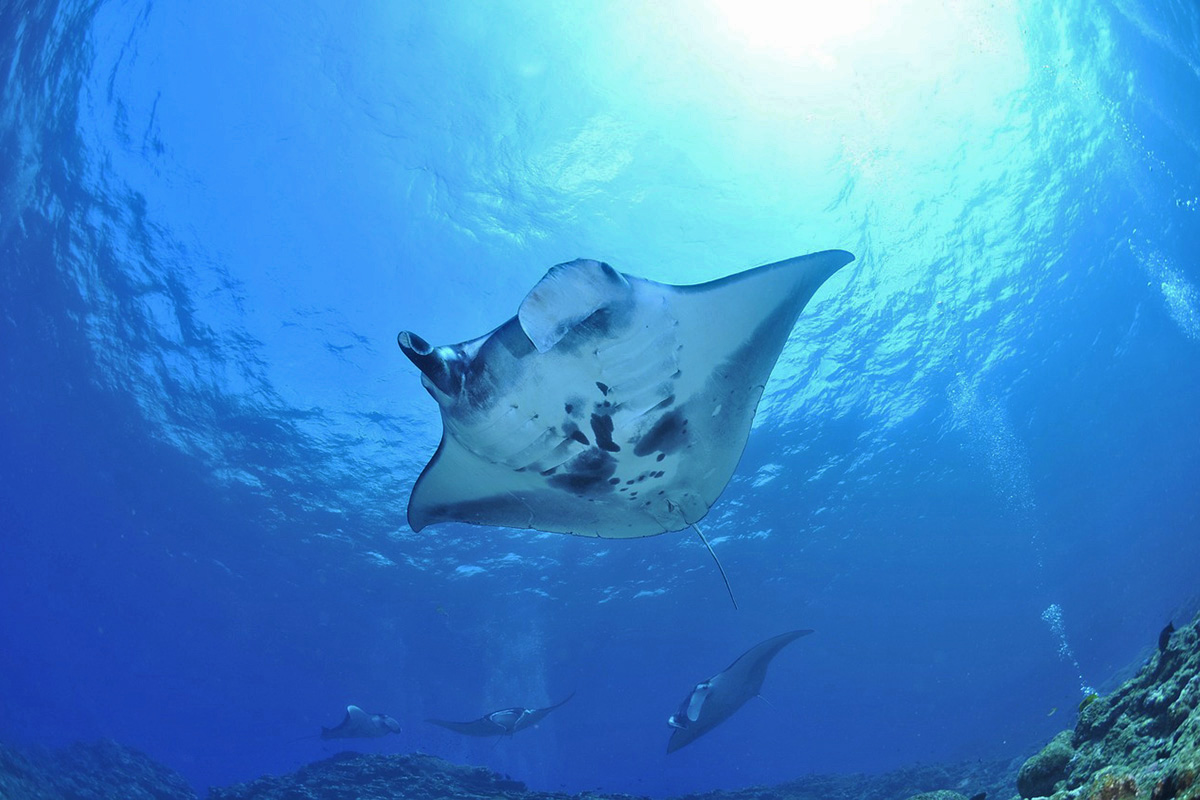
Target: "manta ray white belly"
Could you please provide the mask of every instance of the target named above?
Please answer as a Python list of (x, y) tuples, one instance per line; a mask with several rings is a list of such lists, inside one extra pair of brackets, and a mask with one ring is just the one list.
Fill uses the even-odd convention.
[(399, 335), (400, 347), (423, 372), (423, 382), (441, 408), (445, 431), (439, 449), (416, 483), (408, 508), (412, 529), (447, 520), (605, 537), (638, 537), (679, 530), (702, 518), (729, 481), (744, 448), (762, 390), (802, 308), (823, 281), (854, 257), (842, 251), (827, 251), (753, 269), (698, 286), (671, 286), (625, 275), (600, 262), (581, 260), (557, 266), (530, 292), (517, 315), (484, 337), (458, 345), (434, 348), (409, 332)]

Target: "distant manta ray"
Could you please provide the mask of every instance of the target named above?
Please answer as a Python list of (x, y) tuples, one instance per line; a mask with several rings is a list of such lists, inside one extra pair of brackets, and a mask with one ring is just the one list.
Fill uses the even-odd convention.
[(388, 715), (378, 714), (368, 714), (354, 704), (346, 707), (346, 713), (341, 723), (332, 728), (322, 727), (320, 738), (324, 739), (345, 738), (378, 738), (393, 733), (399, 733), (401, 729), (400, 723)]
[(668, 723), (673, 729), (666, 752), (671, 753), (692, 742), (727, 719), (751, 698), (759, 695), (770, 662), (785, 646), (798, 638), (811, 634), (813, 630), (795, 630), (768, 639), (747, 651), (722, 672), (696, 685), (680, 705), (678, 712), (669, 718)]
[(802, 309), (824, 281), (855, 257), (834, 249), (790, 259), (693, 286), (667, 285), (620, 273), (607, 264), (585, 258), (554, 266), (521, 302), (517, 315), (481, 338), (437, 348), (407, 330), (398, 335), (399, 346), (422, 373), (422, 383), (440, 406), (444, 430), (438, 449), (413, 486), (407, 517), (414, 532), (437, 522), (453, 521), (609, 538), (643, 537), (684, 529), (702, 519), (728, 483), (744, 449), (763, 389)]
[(574, 691), (568, 697), (556, 704), (546, 707), (536, 709), (517, 707), (503, 709), (492, 712), (476, 720), (461, 722), (427, 718), (427, 722), (443, 727), (461, 734), (482, 737), (511, 735), (519, 731), (535, 725), (552, 711), (560, 707), (573, 698)]

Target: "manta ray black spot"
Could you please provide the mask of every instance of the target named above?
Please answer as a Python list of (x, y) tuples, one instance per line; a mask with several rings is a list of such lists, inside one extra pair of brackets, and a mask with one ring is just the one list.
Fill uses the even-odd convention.
[(616, 485), (620, 483), (620, 478), (616, 477), (614, 477), (609, 479), (609, 483), (613, 485)]
[(591, 424), (598, 446), (609, 452), (618, 452), (622, 449), (613, 441), (612, 434), (614, 429), (614, 425), (611, 416), (606, 415), (592, 414), (591, 419)]
[(612, 492), (612, 485), (608, 482), (616, 470), (617, 462), (610, 454), (598, 448), (593, 447), (580, 453), (562, 465), (564, 472), (550, 476), (547, 481), (551, 486), (580, 495), (593, 493)]
[(656, 461), (660, 462), (664, 460), (665, 456), (665, 453), (659, 453), (656, 458)]
[(603, 395), (607, 396), (609, 392), (609, 386), (602, 382), (596, 382), (597, 387), (603, 394)]
[(567, 438), (575, 441), (586, 446), (590, 446), (590, 441), (574, 423), (569, 421), (564, 425), (564, 429), (567, 433)]
[(572, 414), (574, 409), (574, 405), (570, 403), (566, 403), (564, 408), (567, 414)]
[(677, 451), (686, 443), (686, 429), (687, 421), (680, 410), (676, 409), (668, 414), (664, 414), (655, 424), (637, 443), (634, 448), (634, 454), (638, 456), (645, 456), (655, 451), (660, 451), (660, 460), (663, 455)]

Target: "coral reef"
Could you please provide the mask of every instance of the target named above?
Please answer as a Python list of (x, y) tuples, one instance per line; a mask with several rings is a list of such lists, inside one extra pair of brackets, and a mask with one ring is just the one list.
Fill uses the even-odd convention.
[(1082, 707), (1076, 729), (1061, 732), (1039, 753), (1028, 760), (1018, 774), (1018, 790), (1022, 798), (1049, 797), (1058, 800), (1200, 800), (1200, 680), (1200, 616), (1189, 625), (1172, 633), (1164, 630), (1159, 649), (1133, 678), (1108, 696), (1098, 698)]
[[(230, 787), (209, 789), (209, 800), (378, 800), (486, 799), (531, 800), (632, 800), (628, 795), (589, 792), (578, 795), (529, 791), (523, 783), (483, 768), (457, 765), (429, 755), (373, 755), (345, 752), (283, 776), (268, 776)], [(178, 775), (158, 765), (142, 754), (108, 740), (89, 744), (78, 744), (58, 752), (42, 751), (23, 754), (0, 744), (0, 800), (196, 800), (196, 796)], [(812, 775), (781, 785), (685, 796), (676, 800), (962, 800), (986, 790), (994, 798), (1011, 794), (1013, 766), (1009, 761), (943, 765), (918, 765), (879, 775)], [(951, 791), (929, 791), (952, 785), (967, 794)]]
[[(507, 798), (514, 800), (583, 800), (632, 800), (628, 795), (590, 792), (575, 796), (528, 791), (523, 784), (479, 767), (463, 767), (426, 755), (367, 755), (343, 753), (285, 776), (270, 776), (227, 788), (210, 790), (209, 800), (380, 800), (403, 797), (407, 800)], [(1007, 762), (977, 762), (956, 767), (940, 766), (912, 767), (881, 775), (814, 775), (780, 785), (684, 796), (676, 800), (907, 800), (923, 788), (951, 785), (969, 785), (972, 792), (991, 786), (1011, 789), (1011, 765)], [(966, 795), (946, 791), (915, 795), (922, 800), (966, 800)]]
[(141, 752), (109, 740), (84, 744), (80, 743), (57, 751), (39, 749), (22, 753), (0, 744), (0, 797), (4, 800), (104, 800), (108, 798), (127, 800), (196, 800), (196, 794), (180, 775), (160, 765)]
[(681, 798), (676, 800), (802, 800), (965, 800), (984, 794), (992, 799), (1012, 796), (1015, 766), (1010, 760), (999, 761), (979, 761), (945, 765), (915, 765), (880, 774), (846, 774), (812, 775), (777, 785), (709, 793)]
[(63, 800), (62, 796), (54, 790), (39, 768), (17, 752), (0, 744), (0, 797), (6, 800), (18, 798), (25, 800)]
[(408, 800), (435, 800), (440, 798), (519, 798), (530, 800), (565, 796), (529, 792), (524, 784), (480, 767), (456, 765), (433, 756), (414, 754), (388, 756), (345, 752), (307, 766), (287, 776), (267, 776), (231, 787), (210, 789), (209, 800), (368, 800), (375, 798), (404, 798)]
[(1026, 798), (1046, 796), (1052, 794), (1056, 784), (1065, 774), (1069, 764), (1074, 755), (1072, 744), (1073, 731), (1067, 730), (1058, 734), (1039, 753), (1027, 760), (1018, 773), (1017, 786), (1020, 796)]

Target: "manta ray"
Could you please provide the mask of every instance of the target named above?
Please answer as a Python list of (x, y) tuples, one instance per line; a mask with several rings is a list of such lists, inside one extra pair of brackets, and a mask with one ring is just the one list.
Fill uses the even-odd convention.
[(727, 669), (696, 685), (680, 705), (678, 712), (669, 718), (668, 723), (673, 729), (667, 748), (669, 754), (690, 743), (728, 718), (751, 698), (758, 695), (764, 681), (768, 665), (783, 647), (800, 637), (813, 633), (813, 630), (795, 630), (771, 638), (753, 647), (733, 662)]
[(855, 256), (833, 249), (769, 264), (698, 285), (672, 286), (619, 272), (606, 263), (584, 258), (554, 266), (522, 301), (516, 315), (480, 338), (437, 348), (408, 330), (397, 335), (400, 348), (422, 373), (422, 384), (440, 407), (444, 431), (439, 446), (412, 489), (407, 514), (412, 530), (448, 521), (610, 538), (645, 537), (687, 528), (702, 519), (729, 481), (743, 452), (763, 389), (801, 311), (823, 282)]
[(476, 720), (461, 722), (431, 719), (425, 721), (462, 734), (481, 737), (511, 735), (518, 731), (535, 725), (551, 712), (565, 704), (575, 695), (573, 691), (568, 697), (556, 704), (547, 707), (536, 709), (517, 707), (503, 709), (492, 712)]
[(400, 732), (401, 726), (394, 718), (383, 714), (368, 714), (354, 704), (346, 707), (346, 713), (343, 721), (333, 728), (322, 727), (320, 737), (324, 739), (345, 738), (376, 738)]

